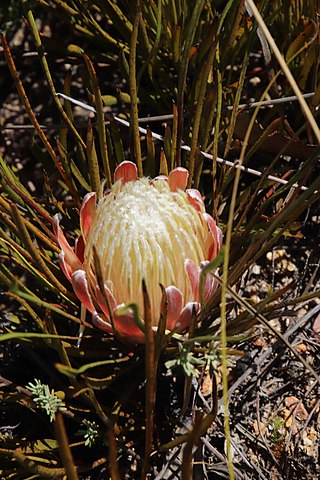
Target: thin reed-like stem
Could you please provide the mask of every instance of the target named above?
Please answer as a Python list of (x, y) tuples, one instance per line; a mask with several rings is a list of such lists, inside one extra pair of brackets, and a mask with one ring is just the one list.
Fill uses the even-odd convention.
[(143, 176), (142, 158), (141, 149), (138, 119), (138, 105), (137, 88), (136, 65), (136, 52), (137, 48), (138, 32), (141, 14), (141, 0), (136, 0), (133, 27), (130, 42), (129, 65), (129, 84), (131, 103), (131, 125), (133, 137), (134, 154), (137, 165), (139, 178)]

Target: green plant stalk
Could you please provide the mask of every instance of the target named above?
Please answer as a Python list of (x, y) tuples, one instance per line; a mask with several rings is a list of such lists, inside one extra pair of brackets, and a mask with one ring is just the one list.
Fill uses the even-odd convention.
[[(156, 56), (157, 53), (160, 45), (161, 35), (162, 29), (162, 25), (161, 21), (162, 17), (162, 0), (158, 0), (157, 13), (157, 24), (156, 37), (153, 45), (149, 52), (148, 58), (141, 68), (137, 75), (137, 85), (139, 86), (142, 76), (144, 72), (147, 67), (152, 65), (152, 62)], [(150, 71), (150, 77), (152, 73), (152, 72), (151, 68)], [(141, 23), (143, 23), (142, 20)]]
[(162, 350), (166, 344), (166, 339), (165, 335), (167, 319), (167, 311), (168, 303), (165, 288), (160, 283), (160, 286), (162, 293), (161, 307), (160, 314), (160, 318), (157, 330), (155, 337), (155, 355), (156, 363), (158, 363), (160, 356)]
[(114, 38), (110, 35), (104, 30), (103, 29), (91, 14), (87, 7), (86, 9), (82, 3), (81, 8), (78, 12), (81, 16), (84, 22), (88, 25), (92, 25), (103, 38), (105, 40), (111, 44), (112, 45), (122, 49), (123, 51), (128, 52), (128, 49), (126, 45), (120, 41), (119, 40), (118, 38)]
[(180, 58), (181, 50), (181, 32), (182, 28), (180, 24), (181, 22), (180, 20), (179, 24), (174, 25), (172, 43), (173, 43), (172, 48), (172, 52), (173, 60), (174, 64), (178, 64)]
[(183, 9), (182, 3), (180, 0), (177, 2), (174, 0), (170, 0), (172, 1), (167, 2), (172, 13), (173, 22), (173, 25), (177, 25), (178, 23), (179, 18), (177, 17), (180, 17), (181, 11), (177, 12), (177, 6), (180, 11), (182, 7)]
[[(150, 52), (152, 48), (149, 40), (147, 31), (145, 23), (141, 13), (139, 21), (139, 29), (140, 33), (139, 37), (141, 42), (142, 51), (142, 55), (145, 56), (149, 57)], [(137, 76), (138, 81), (138, 77), (139, 73)]]
[(0, 343), (12, 340), (19, 339), (21, 340), (26, 339), (44, 339), (44, 340), (48, 339), (52, 339), (67, 340), (72, 341), (77, 340), (78, 337), (62, 335), (48, 334), (37, 333), (21, 332), (16, 332), (12, 333), (8, 333), (0, 335)]
[(197, 96), (197, 105), (195, 114), (193, 119), (193, 123), (191, 143), (190, 147), (189, 168), (189, 173), (188, 184), (187, 188), (191, 188), (192, 185), (195, 167), (195, 161), (197, 146), (198, 146), (199, 130), (201, 121), (201, 117), (203, 110), (204, 101), (207, 88), (207, 84), (211, 68), (214, 60), (216, 49), (216, 39), (210, 48), (209, 54), (202, 72), (200, 85), (199, 92)]
[[(212, 145), (208, 145), (209, 137), (211, 133), (211, 126), (213, 125), (213, 121), (215, 113), (216, 94), (215, 89), (211, 82), (208, 86), (207, 93), (205, 99), (203, 114), (203, 117), (206, 118), (206, 125), (202, 128), (201, 135), (201, 143), (205, 148), (205, 153), (210, 152)], [(199, 189), (199, 185), (202, 171), (203, 163), (202, 157), (200, 161), (196, 166), (194, 178), (194, 188)], [(203, 155), (200, 153), (201, 157)]]
[(79, 480), (77, 472), (73, 459), (66, 431), (62, 414), (58, 411), (56, 414), (54, 424), (54, 428), (59, 447), (60, 454), (63, 465), (64, 465), (68, 480)]
[[(111, 128), (107, 129), (106, 130), (106, 139), (107, 143), (108, 153), (110, 160), (110, 169), (112, 173), (114, 172), (116, 167), (116, 166), (120, 163), (116, 161), (117, 155), (117, 149), (114, 143), (113, 144), (113, 139), (111, 131)], [(101, 188), (101, 192), (102, 194), (102, 190)], [(121, 139), (120, 142), (121, 144)]]
[[(220, 128), (221, 117), (222, 109), (222, 78), (220, 62), (220, 56), (219, 43), (218, 43), (215, 51), (217, 60), (216, 79), (215, 83), (216, 85), (216, 92), (214, 96), (216, 100), (216, 112), (212, 107), (210, 117), (216, 116), (214, 132), (214, 136), (211, 148), (212, 148), (212, 155), (213, 159), (212, 164), (212, 170), (213, 192), (215, 191), (215, 186), (216, 158), (218, 154), (218, 144)], [(229, 11), (234, 3), (233, 0), (229, 0), (226, 5), (219, 20), (216, 36), (218, 39), (225, 20)], [(217, 217), (217, 209), (216, 205), (219, 198), (216, 198), (213, 205), (214, 212)], [(200, 183), (199, 182), (200, 176), (200, 171), (197, 174), (196, 184)], [(207, 147), (207, 152), (209, 149)]]
[(75, 368), (69, 367), (63, 364), (58, 364), (57, 367), (59, 371), (67, 376), (71, 376), (74, 377), (78, 375), (80, 375), (88, 371), (88, 370), (107, 365), (115, 365), (127, 362), (130, 360), (130, 356), (125, 356), (127, 357), (123, 357), (110, 360), (106, 360), (98, 361), (83, 365), (79, 368)]
[[(65, 366), (71, 368), (71, 363), (65, 347), (63, 343), (60, 339), (55, 339), (55, 337), (52, 341), (53, 345), (58, 353), (61, 361)], [(51, 316), (50, 315), (50, 320), (47, 324), (49, 333), (53, 333), (51, 334), (56, 335), (58, 334), (54, 321), (53, 321)], [(78, 387), (78, 383), (75, 379), (71, 379), (71, 381), (72, 385), (76, 388)]]
[(99, 417), (104, 424), (108, 429), (111, 428), (110, 420), (109, 419), (104, 412), (93, 391), (91, 388), (87, 388), (88, 394), (88, 398), (93, 406)]
[[(215, 117), (216, 115), (214, 134), (212, 151), (213, 159), (213, 163), (212, 167), (213, 173), (216, 171), (216, 159), (218, 155), (218, 142), (219, 138), (221, 117), (222, 109), (222, 97), (223, 93), (222, 88), (222, 78), (220, 60), (220, 43), (217, 43), (217, 46), (215, 50), (217, 63), (216, 74), (216, 87), (217, 91), (216, 96), (216, 108)], [(223, 27), (223, 25), (229, 11), (234, 3), (233, 0), (229, 0), (226, 5), (219, 20), (217, 31), (217, 38), (219, 38), (220, 33)], [(213, 174), (213, 192), (215, 191), (215, 174)], [(214, 204), (214, 210), (216, 207), (214, 202)]]
[[(112, 184), (111, 172), (110, 167), (107, 144), (106, 137), (105, 122), (103, 108), (103, 103), (99, 86), (97, 77), (92, 63), (88, 56), (84, 52), (83, 55), (87, 66), (94, 94), (96, 111), (97, 119), (97, 127), (99, 136), (100, 152), (106, 180), (106, 184), (109, 189)], [(97, 176), (97, 172), (95, 172), (95, 177)]]
[(91, 121), (89, 120), (88, 124), (87, 135), (87, 157), (89, 169), (89, 174), (91, 191), (93, 191), (99, 194), (100, 188), (100, 179), (98, 159), (96, 153), (94, 142), (93, 130), (92, 129)]
[(154, 141), (150, 127), (147, 127), (146, 139), (147, 161), (147, 166), (148, 170), (147, 170), (146, 174), (153, 178), (157, 175), (157, 171), (155, 153), (155, 146)]
[[(60, 252), (60, 248), (47, 236), (43, 233), (31, 222), (25, 218), (24, 217), (23, 221), (27, 229), (33, 233), (35, 237), (36, 237), (44, 244), (49, 248), (51, 253), (52, 252), (58, 253)], [(50, 233), (52, 232), (47, 232)]]
[(134, 150), (134, 155), (138, 170), (139, 177), (143, 177), (143, 171), (141, 149), (139, 129), (137, 88), (136, 69), (136, 55), (138, 34), (141, 12), (141, 0), (136, 0), (135, 5), (135, 10), (132, 33), (130, 39), (129, 66), (129, 86), (131, 102), (131, 122)]
[[(215, 122), (213, 142), (212, 149), (212, 169), (213, 173), (212, 178), (212, 191), (215, 192), (215, 184), (216, 180), (215, 176), (216, 168), (216, 159), (218, 155), (218, 146), (220, 131), (220, 127), (222, 108), (222, 97), (223, 93), (222, 88), (222, 76), (219, 63), (220, 63), (219, 43), (216, 50), (217, 60), (218, 65), (216, 69), (216, 90), (217, 88), (216, 97), (216, 103)], [(216, 207), (216, 202), (214, 202), (214, 210)]]
[[(71, 160), (70, 169), (75, 178), (86, 191), (89, 192), (91, 191), (91, 188), (89, 184), (80, 171), (74, 160)], [(81, 145), (78, 145), (78, 155), (81, 159), (82, 155), (82, 149)]]
[(50, 89), (55, 103), (62, 117), (78, 140), (85, 149), (85, 145), (81, 137), (76, 129), (63, 109), (59, 99), (56, 94), (56, 92), (50, 71), (49, 66), (45, 57), (41, 40), (36, 24), (32, 11), (29, 8), (30, 0), (22, 0), (22, 5), (24, 10), (26, 10), (26, 16), (28, 20), (35, 42), (39, 57)]
[[(75, 141), (77, 146), (77, 156), (79, 160), (79, 165), (81, 172), (86, 171), (86, 160), (84, 148), (76, 137)], [(86, 183), (87, 183), (85, 179), (80, 172), (78, 167), (72, 159), (70, 167), (75, 176), (78, 180), (81, 185), (85, 188), (87, 187)], [(64, 94), (71, 98), (71, 68), (67, 73), (64, 83)], [(65, 100), (65, 107), (66, 113), (70, 120), (73, 125), (74, 120), (73, 113), (71, 106), (71, 102), (69, 100)]]
[[(233, 218), (236, 202), (237, 191), (240, 175), (240, 169), (237, 169), (233, 190), (227, 226), (226, 243), (224, 250), (223, 263), (223, 278), (221, 292), (221, 353), (222, 375), (223, 394), (224, 416), (224, 426), (226, 442), (227, 457), (229, 476), (230, 480), (234, 480), (234, 473), (232, 459), (230, 432), (229, 413), (228, 386), (227, 343), (228, 339), (227, 334), (226, 307), (226, 296), (228, 277), (228, 268)], [(217, 100), (218, 106), (220, 102), (220, 114), (221, 116), (221, 104), (222, 90)], [(220, 116), (218, 122), (216, 122), (215, 135), (218, 130), (220, 121)], [(217, 152), (217, 150), (213, 156), (213, 163)], [(213, 143), (217, 145), (217, 137), (216, 142)], [(218, 90), (219, 88), (219, 80), (218, 82)]]
[(112, 0), (107, 0), (107, 2), (99, 2), (101, 7), (104, 11), (104, 13), (108, 16), (115, 26), (120, 34), (124, 38), (128, 38), (132, 30), (132, 25), (128, 18), (124, 15), (124, 9), (119, 6)]
[(115, 120), (113, 115), (110, 115), (110, 122), (111, 134), (113, 142), (116, 158), (118, 164), (125, 160), (125, 155), (121, 138), (121, 135), (119, 130), (119, 126)]
[(175, 155), (177, 144), (177, 140), (178, 120), (178, 112), (177, 107), (175, 103), (172, 104), (173, 118), (172, 125), (171, 146), (171, 154), (170, 156), (171, 160), (170, 171), (174, 169), (175, 163)]
[(177, 136), (176, 155), (176, 165), (177, 167), (181, 166), (181, 148), (183, 128), (184, 119), (183, 115), (185, 90), (186, 86), (186, 82), (192, 44), (201, 13), (205, 3), (205, 0), (196, 0), (186, 34), (183, 56), (181, 63), (181, 69), (178, 82), (178, 99), (177, 103), (178, 117)]
[[(165, 126), (164, 139), (163, 145), (164, 149), (165, 150), (160, 152), (166, 154), (164, 155), (166, 162), (170, 164), (170, 166), (172, 162), (171, 155), (171, 139), (172, 141), (171, 129), (169, 125)], [(161, 168), (161, 159), (160, 161), (160, 167), (159, 174), (162, 175), (160, 174), (168, 175), (168, 167), (167, 165), (166, 172)]]
[(192, 430), (188, 434), (188, 438), (185, 445), (183, 450), (183, 454), (181, 470), (181, 480), (188, 480), (192, 479), (193, 465), (193, 448), (197, 443), (202, 433), (203, 414), (200, 414), (196, 419), (193, 426)]
[(159, 174), (162, 175), (168, 176), (168, 168), (166, 156), (165, 151), (162, 150), (160, 153), (160, 163)]
[[(26, 207), (26, 203), (24, 201), (18, 194), (15, 190), (15, 189), (10, 186), (9, 182), (2, 182), (2, 193), (3, 195), (7, 195), (10, 199), (10, 200), (23, 207)], [(6, 175), (2, 175), (1, 168), (0, 169), (0, 178), (3, 176), (5, 179)]]
[[(237, 168), (235, 176), (227, 225), (226, 232), (226, 238), (223, 263), (223, 271), (221, 291), (221, 352), (222, 374), (223, 394), (224, 416), (224, 426), (226, 441), (228, 468), (230, 480), (234, 480), (234, 473), (232, 461), (232, 456), (230, 434), (229, 411), (228, 386), (227, 343), (227, 326), (226, 309), (227, 299), (228, 277), (228, 273), (232, 228), (235, 208), (236, 206), (237, 194), (241, 170)], [(242, 163), (243, 157), (238, 161)], [(244, 147), (243, 148), (243, 155), (244, 153)]]
[(145, 445), (145, 452), (141, 476), (141, 480), (146, 480), (150, 462), (150, 457), (153, 445), (154, 414), (156, 391), (156, 374), (157, 368), (155, 356), (155, 348), (154, 333), (152, 327), (151, 307), (149, 298), (144, 280), (142, 284), (144, 304), (145, 336), (145, 348), (146, 382), (146, 422)]
[(224, 152), (224, 158), (226, 158), (230, 149), (233, 137), (234, 129), (237, 117), (238, 111), (238, 106), (240, 102), (242, 90), (244, 85), (245, 77), (250, 56), (250, 49), (248, 48), (245, 53), (244, 60), (243, 58), (242, 64), (237, 90), (234, 101), (234, 107), (232, 111), (230, 122), (228, 128), (228, 135)]
[[(78, 15), (78, 11), (69, 6), (67, 3), (62, 0), (54, 0), (54, 2), (57, 6), (66, 11), (66, 13), (72, 16), (76, 16)], [(48, 7), (48, 2), (44, 2), (46, 7), (47, 5)]]
[[(193, 378), (191, 374), (188, 378), (185, 375), (184, 386), (184, 393), (183, 404), (182, 406), (180, 415), (183, 417), (184, 416), (189, 404), (192, 388), (192, 382)], [(184, 347), (186, 344), (185, 342), (191, 341), (192, 344), (192, 339), (194, 338), (196, 326), (196, 315), (194, 310), (193, 313), (190, 326), (189, 327), (188, 338), (189, 339), (182, 343)]]
[(298, 86), (279, 49), (274, 40), (271, 34), (259, 12), (254, 3), (253, 0), (247, 0), (247, 3), (251, 10), (255, 18), (275, 55), (277, 59), (279, 64), (288, 80), (300, 104), (302, 110), (307, 119), (308, 120), (317, 140), (318, 143), (320, 143), (320, 130), (313, 115)]
[[(90, 39), (93, 39), (94, 37), (94, 33), (89, 30), (81, 25), (77, 24), (75, 24), (74, 27), (75, 31), (77, 31), (83, 34)], [(77, 46), (75, 46), (76, 50), (77, 52)], [(73, 51), (75, 50), (74, 48)]]
[(118, 457), (117, 452), (117, 447), (113, 432), (111, 428), (109, 428), (107, 432), (108, 445), (109, 449), (109, 454), (108, 458), (109, 460), (109, 464), (110, 480), (121, 480), (119, 468), (117, 458)]
[[(71, 177), (70, 173), (70, 167), (68, 157), (69, 156), (64, 144), (60, 142), (60, 138), (57, 138), (56, 141), (58, 152), (57, 161), (56, 165), (58, 169), (63, 181), (69, 190), (71, 194), (76, 200), (80, 205), (81, 199), (76, 187), (73, 177)], [(60, 132), (60, 136), (64, 142), (63, 137)]]
[[(227, 49), (229, 52), (229, 49), (233, 47), (232, 46), (236, 40), (237, 33), (239, 29), (241, 26), (241, 20), (243, 19), (244, 15), (245, 8), (244, 1), (240, 1), (239, 3), (238, 1), (237, 9), (232, 27), (231, 34), (229, 38), (228, 39)], [(246, 51), (246, 52), (250, 50), (250, 48), (249, 47)]]

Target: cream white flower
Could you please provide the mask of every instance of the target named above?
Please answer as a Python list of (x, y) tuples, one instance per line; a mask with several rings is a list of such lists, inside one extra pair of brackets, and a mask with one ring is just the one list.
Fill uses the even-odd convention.
[[(174, 169), (168, 177), (160, 176), (154, 179), (138, 178), (135, 164), (131, 162), (122, 162), (115, 171), (115, 183), (97, 205), (95, 193), (86, 194), (80, 212), (80, 223), (82, 234), (77, 241), (75, 251), (69, 246), (55, 216), (55, 234), (61, 249), (59, 258), (62, 269), (71, 282), (78, 298), (93, 315), (93, 321), (96, 326), (110, 333), (115, 329), (120, 337), (133, 342), (144, 342), (144, 334), (134, 321), (133, 312), (129, 309), (123, 315), (123, 307), (131, 302), (137, 305), (142, 321), (144, 310), (142, 284), (144, 280), (150, 301), (153, 326), (157, 327), (160, 317), (164, 287), (167, 301), (166, 329), (170, 330), (183, 331), (190, 323), (193, 311), (200, 312), (199, 282), (202, 268), (215, 258), (221, 246), (222, 234), (211, 216), (206, 213), (201, 195), (196, 189), (185, 190), (189, 172), (183, 168)], [(217, 287), (213, 276), (208, 274), (205, 283), (205, 302), (211, 297)], [(98, 257), (104, 284), (104, 293), (99, 288), (96, 269), (96, 256)]]

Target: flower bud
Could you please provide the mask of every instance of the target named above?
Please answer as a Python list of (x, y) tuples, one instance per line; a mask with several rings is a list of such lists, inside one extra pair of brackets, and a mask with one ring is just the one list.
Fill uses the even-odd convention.
[[(82, 236), (78, 239), (74, 253), (66, 240), (55, 217), (55, 234), (61, 249), (59, 258), (62, 269), (71, 282), (78, 298), (93, 315), (93, 321), (96, 326), (110, 333), (115, 329), (118, 335), (128, 341), (144, 342), (144, 333), (136, 324), (132, 310), (122, 308), (127, 304), (136, 303), (140, 316), (143, 321), (144, 307), (142, 285), (144, 280), (150, 301), (152, 322), (155, 330), (159, 322), (164, 288), (167, 304), (166, 330), (182, 331), (190, 324), (193, 312), (200, 312), (200, 275), (204, 266), (215, 258), (221, 246), (222, 234), (211, 216), (206, 213), (201, 195), (196, 189), (185, 190), (189, 172), (183, 168), (174, 169), (168, 177), (161, 176), (154, 179), (138, 178), (135, 164), (131, 162), (122, 162), (115, 171), (115, 182), (96, 206), (96, 197), (94, 193), (86, 194), (80, 212), (80, 223)], [(212, 296), (217, 286), (213, 276), (209, 274), (206, 278), (204, 296), (206, 302)]]

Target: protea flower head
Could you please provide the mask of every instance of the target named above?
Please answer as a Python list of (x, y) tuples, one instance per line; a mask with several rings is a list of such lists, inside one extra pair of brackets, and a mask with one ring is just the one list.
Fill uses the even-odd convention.
[[(215, 258), (221, 246), (222, 234), (212, 217), (206, 213), (202, 197), (198, 190), (186, 188), (189, 171), (183, 168), (176, 168), (167, 176), (160, 176), (154, 179), (138, 178), (135, 164), (127, 161), (120, 164), (115, 171), (113, 185), (97, 204), (96, 193), (89, 193), (85, 196), (80, 212), (81, 236), (76, 240), (75, 251), (71, 248), (64, 235), (56, 215), (54, 220), (56, 238), (61, 248), (59, 259), (63, 272), (72, 283), (75, 294), (92, 314), (93, 323), (99, 328), (113, 334), (115, 329), (120, 337), (133, 342), (144, 342), (144, 333), (136, 324), (132, 310), (123, 308), (126, 304), (135, 303), (143, 321), (144, 307), (142, 284), (144, 280), (150, 302), (152, 320), (155, 330), (159, 322), (164, 288), (167, 305), (166, 329), (181, 332), (190, 324), (192, 315), (200, 310), (200, 275), (203, 267)], [(217, 286), (213, 276), (207, 274), (204, 291), (205, 302), (211, 297)], [(98, 275), (102, 276), (103, 282), (98, 282)], [(97, 256), (99, 260), (99, 273), (97, 269)], [(102, 292), (99, 285), (105, 287)]]

